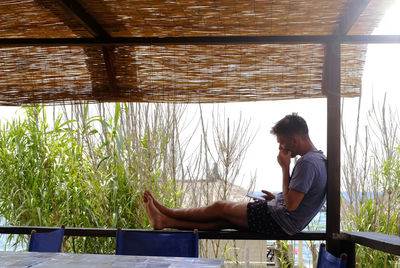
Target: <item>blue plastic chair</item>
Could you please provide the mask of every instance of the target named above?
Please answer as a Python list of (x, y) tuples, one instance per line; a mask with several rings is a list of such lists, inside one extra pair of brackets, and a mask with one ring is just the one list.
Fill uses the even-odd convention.
[(338, 258), (333, 255), (327, 251), (326, 252), (325, 244), (321, 243), (318, 257), (317, 268), (345, 268), (347, 264), (347, 255), (343, 253), (341, 254), (340, 258)]
[(61, 250), (65, 228), (63, 226), (58, 230), (50, 232), (37, 233), (35, 230), (32, 230), (31, 236), (30, 238), (29, 247), (28, 251), (33, 252), (60, 252)]
[(121, 231), (119, 228), (117, 232), (116, 251), (116, 255), (128, 255), (151, 256), (187, 257), (198, 257), (198, 242), (199, 238), (197, 229), (191, 233), (165, 233), (133, 231)]

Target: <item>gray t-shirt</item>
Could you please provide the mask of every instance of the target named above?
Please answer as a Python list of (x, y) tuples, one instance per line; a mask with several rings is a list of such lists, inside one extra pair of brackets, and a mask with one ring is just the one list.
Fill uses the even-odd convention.
[(320, 210), (324, 203), (326, 198), (327, 178), (326, 158), (322, 152), (323, 151), (311, 151), (301, 157), (297, 162), (294, 168), (290, 179), (289, 188), (305, 194), (297, 209), (293, 211), (287, 211), (285, 204), (283, 194), (279, 193), (276, 198), (268, 202), (269, 209), (273, 218), (282, 228), (287, 234), (292, 235), (299, 232), (305, 228)]

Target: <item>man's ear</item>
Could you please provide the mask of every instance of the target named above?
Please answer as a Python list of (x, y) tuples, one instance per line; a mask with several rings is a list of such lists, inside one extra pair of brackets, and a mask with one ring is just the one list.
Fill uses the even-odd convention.
[(294, 145), (298, 145), (300, 142), (301, 137), (298, 135), (294, 135), (290, 138), (292, 138), (292, 142)]

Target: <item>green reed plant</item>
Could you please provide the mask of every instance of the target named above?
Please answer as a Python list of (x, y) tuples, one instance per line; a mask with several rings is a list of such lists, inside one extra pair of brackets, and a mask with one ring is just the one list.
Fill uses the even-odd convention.
[[(373, 177), (376, 182), (377, 190), (361, 204), (358, 214), (352, 213), (351, 221), (347, 222), (346, 229), (368, 232), (373, 232), (397, 235), (400, 219), (397, 212), (400, 207), (399, 185), (400, 175), (400, 149), (399, 154), (392, 159), (385, 161), (380, 169), (375, 171)], [(371, 249), (367, 247), (356, 246), (357, 266), (363, 267), (365, 263), (371, 264), (371, 267), (394, 267), (399, 260), (398, 256)]]
[[(45, 107), (25, 107), (26, 117), (2, 124), (0, 135), (0, 212), (7, 225), (56, 226), (65, 225), (71, 227), (97, 227), (148, 228), (149, 224), (142, 203), (142, 193), (145, 188), (152, 189), (161, 201), (171, 206), (179, 205), (179, 187), (176, 180), (177, 170), (171, 171), (171, 160), (166, 152), (173, 149), (178, 156), (180, 151), (174, 147), (175, 142), (171, 142), (174, 136), (170, 131), (178, 128), (172, 126), (179, 121), (178, 114), (162, 106), (153, 107), (129, 104), (99, 105), (96, 114), (92, 115), (91, 110), (87, 104), (63, 107), (63, 113), (56, 111), (52, 125), (48, 122)], [(115, 239), (101, 238), (71, 237), (65, 240), (64, 250), (70, 252), (105, 253), (114, 253)], [(25, 245), (28, 237), (18, 236), (14, 241), (17, 246)]]
[[(18, 118), (1, 124), (0, 139), (0, 216), (7, 225), (53, 226), (115, 228), (151, 228), (142, 201), (142, 194), (145, 189), (150, 189), (158, 200), (170, 207), (181, 207), (184, 200), (186, 206), (205, 196), (210, 203), (214, 198), (229, 198), (231, 189), (240, 169), (242, 159), (251, 140), (247, 132), (247, 123), (241, 123), (224, 126), (213, 118), (216, 130), (212, 134), (209, 142), (194, 148), (191, 139), (194, 135), (195, 130), (187, 129), (187, 124), (182, 120), (186, 107), (182, 105), (160, 104), (115, 103), (91, 105), (85, 104), (57, 107), (36, 106), (23, 108), (26, 114), (25, 118)], [(93, 253), (114, 253), (115, 238), (65, 237), (63, 249), (66, 252)], [(9, 245), (14, 244), (19, 247), (26, 247), (28, 236), (9, 237)], [(212, 159), (220, 177), (217, 181), (209, 180), (211, 173), (209, 159)], [(203, 122), (203, 129), (204, 141), (208, 140)], [(48, 119), (47, 112), (52, 109), (52, 119)], [(196, 124), (196, 118), (190, 118), (190, 124)], [(208, 144), (215, 144), (216, 150), (210, 149)], [(207, 187), (202, 187), (205, 178)], [(186, 153), (190, 146), (190, 155)], [(213, 188), (215, 197), (210, 192)], [(218, 248), (214, 255), (218, 255)]]
[[(9, 225), (34, 225), (38, 226), (59, 225), (66, 220), (67, 214), (62, 213), (63, 205), (59, 200), (68, 200), (68, 209), (73, 210), (75, 201), (84, 190), (85, 182), (74, 179), (83, 167), (76, 164), (80, 162), (76, 152), (79, 150), (76, 143), (66, 133), (60, 117), (56, 119), (52, 130), (46, 122), (46, 115), (43, 107), (26, 108), (26, 119), (22, 121), (19, 119), (2, 126), (0, 137), (0, 172), (1, 179), (0, 200), (0, 212)], [(16, 239), (18, 244), (22, 239)]]
[[(400, 122), (397, 112), (387, 105), (384, 99), (383, 105), (378, 109), (373, 105), (368, 114), (368, 123), (365, 127), (365, 140), (361, 141), (359, 131), (359, 119), (357, 119), (355, 134), (355, 139), (353, 143), (348, 142), (347, 135), (343, 127), (343, 136), (345, 152), (345, 158), (343, 169), (344, 188), (347, 194), (347, 198), (342, 198), (342, 225), (345, 230), (356, 231), (376, 232), (397, 235), (400, 219), (398, 212), (400, 205), (400, 155), (398, 135), (400, 128)], [(400, 257), (357, 245), (356, 249), (357, 267), (363, 267), (367, 264), (371, 267), (394, 267)]]

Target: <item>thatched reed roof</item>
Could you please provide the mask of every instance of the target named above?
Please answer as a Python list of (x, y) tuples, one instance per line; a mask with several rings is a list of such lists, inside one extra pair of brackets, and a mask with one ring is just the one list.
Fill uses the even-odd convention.
[[(173, 0), (169, 1), (149, 0), (145, 1), (129, 0), (4, 0), (0, 2), (0, 104), (7, 105), (40, 102), (57, 103), (67, 101), (132, 101), (155, 102), (173, 101), (188, 102), (217, 102), (324, 97), (325, 37), (344, 36), (348, 34), (367, 35), (371, 33), (392, 0), (227, 0), (218, 1), (204, 0)], [(365, 45), (355, 44), (342, 44), (342, 67), (341, 96), (357, 96), (360, 91), (362, 71), (365, 55)], [(214, 37), (227, 38), (216, 43)], [(312, 37), (302, 42), (302, 36)], [(263, 37), (258, 40), (251, 37)]]

